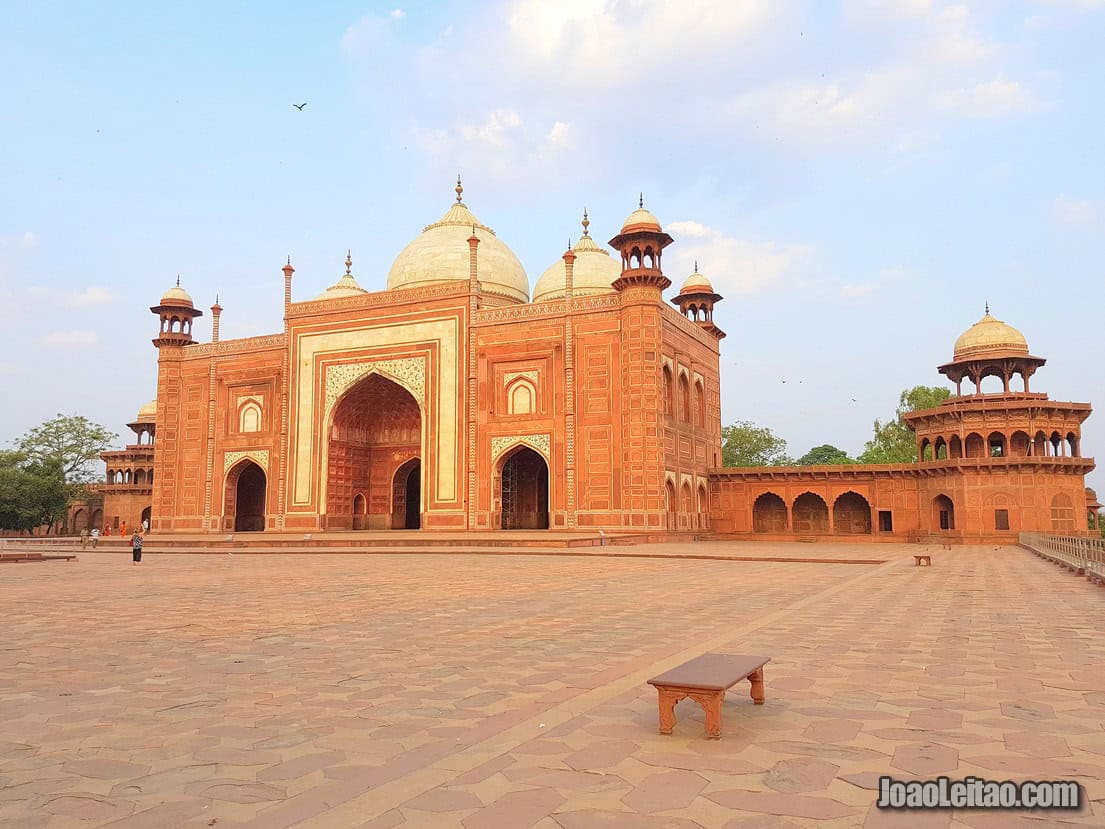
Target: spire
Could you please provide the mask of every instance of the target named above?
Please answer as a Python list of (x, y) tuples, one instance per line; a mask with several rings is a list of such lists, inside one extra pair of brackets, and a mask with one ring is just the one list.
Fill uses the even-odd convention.
[(456, 200), (458, 204), (462, 202), (462, 198), (463, 188), (461, 178), (461, 176), (458, 172), (457, 180), (457, 184), (455, 188), (456, 196)]
[(351, 275), (351, 267), (352, 263), (351, 256), (351, 251), (347, 249), (347, 257), (345, 261), (346, 271), (346, 275)]
[(988, 301), (988, 299), (985, 304), (985, 312), (988, 316), (990, 312)]
[(289, 265), (291, 264), (290, 255), (290, 253), (287, 257), (287, 264)]
[(176, 278), (176, 287), (180, 287), (180, 275), (178, 274)]
[(640, 194), (639, 199), (639, 208), (643, 208), (643, 190)]
[(583, 236), (589, 236), (589, 227), (590, 221), (589, 221), (587, 208), (585, 206), (583, 213), (583, 218), (581, 223), (583, 228)]
[(694, 260), (694, 273), (698, 274), (698, 265), (697, 260)]

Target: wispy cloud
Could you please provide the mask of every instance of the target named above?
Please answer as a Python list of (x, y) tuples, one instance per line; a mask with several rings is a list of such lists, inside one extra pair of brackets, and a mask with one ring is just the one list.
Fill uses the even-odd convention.
[(1056, 221), (1062, 224), (1073, 225), (1083, 225), (1093, 223), (1102, 216), (1105, 211), (1099, 203), (1089, 199), (1083, 199), (1071, 198), (1061, 194), (1052, 202), (1052, 212)]
[(723, 295), (739, 295), (756, 293), (778, 282), (798, 269), (811, 253), (811, 247), (802, 245), (785, 245), (770, 241), (756, 241), (737, 238), (693, 220), (670, 222), (667, 227), (681, 244), (672, 248), (671, 266), (665, 264), (665, 270), (679, 277), (673, 277), (677, 287), (685, 276), (690, 274), (696, 261), (700, 271), (710, 279), (717, 292)]
[(42, 345), (50, 347), (86, 347), (95, 345), (99, 342), (97, 332), (85, 330), (70, 330), (68, 331), (54, 331), (43, 336), (38, 340)]
[(0, 236), (0, 250), (29, 250), (37, 247), (39, 242), (37, 235), (31, 231), (25, 231), (21, 234), (10, 236)]

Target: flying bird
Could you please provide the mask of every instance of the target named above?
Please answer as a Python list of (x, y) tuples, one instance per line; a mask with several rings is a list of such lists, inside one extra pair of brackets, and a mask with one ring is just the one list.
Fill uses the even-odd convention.
[(304, 110), (303, 109), (307, 104), (307, 102), (305, 102), (301, 104), (293, 104), (293, 107), (297, 108), (300, 111)]

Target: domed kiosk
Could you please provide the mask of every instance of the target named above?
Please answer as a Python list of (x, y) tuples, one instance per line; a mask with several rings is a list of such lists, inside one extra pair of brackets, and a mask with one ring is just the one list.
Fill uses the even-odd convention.
[(1011, 394), (1010, 379), (1018, 374), (1022, 377), (1024, 393), (1029, 393), (1029, 378), (1047, 360), (1030, 355), (1026, 337), (1014, 327), (993, 317), (987, 303), (984, 316), (956, 339), (952, 361), (940, 366), (937, 370), (956, 383), (956, 395), (962, 395), (962, 381), (968, 378), (975, 386), (974, 394), (981, 394), (981, 383), (984, 378), (994, 376), (1003, 379), (1003, 394)]

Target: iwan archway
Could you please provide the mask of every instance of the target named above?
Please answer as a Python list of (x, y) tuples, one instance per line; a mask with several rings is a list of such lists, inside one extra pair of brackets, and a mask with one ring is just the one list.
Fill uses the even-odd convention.
[(344, 394), (335, 407), (328, 437), (328, 450), (325, 529), (418, 529), (421, 524), (421, 450), (422, 414), (415, 397), (397, 383), (374, 372), (358, 382)]
[(546, 461), (538, 452), (527, 446), (519, 445), (503, 456), (498, 464), (502, 529), (536, 530), (549, 528), (549, 470)]
[(248, 459), (244, 459), (230, 469), (226, 478), (224, 502), (224, 520), (228, 528), (232, 528), (236, 532), (257, 532), (266, 530), (266, 506), (267, 480), (265, 472), (257, 463)]

